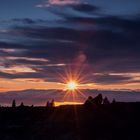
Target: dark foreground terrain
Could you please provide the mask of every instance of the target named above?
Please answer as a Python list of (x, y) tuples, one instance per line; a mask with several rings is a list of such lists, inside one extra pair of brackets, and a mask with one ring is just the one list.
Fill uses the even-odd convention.
[(0, 140), (140, 140), (140, 103), (116, 103), (114, 104), (103, 105), (97, 106), (90, 106), (92, 107), (82, 105), (72, 106), (62, 106), (54, 108), (40, 107), (27, 107), (5, 108), (0, 107)]

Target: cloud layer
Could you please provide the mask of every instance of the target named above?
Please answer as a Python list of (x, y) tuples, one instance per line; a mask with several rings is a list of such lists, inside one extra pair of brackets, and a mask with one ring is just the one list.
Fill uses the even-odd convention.
[[(118, 16), (111, 16), (101, 13), (102, 9), (92, 4), (71, 0), (49, 0), (49, 1), (36, 6), (44, 9), (44, 12), (50, 12), (56, 15), (61, 19), (57, 20), (51, 21), (41, 19), (35, 20), (31, 18), (11, 19), (9, 22), (5, 21), (3, 22), (9, 26), (0, 30), (0, 62), (1, 66), (0, 73), (0, 78), (13, 79), (29, 78), (46, 80), (52, 82), (61, 82), (58, 75), (65, 75), (65, 72), (70, 68), (74, 72), (81, 73), (84, 80), (92, 83), (104, 85), (115, 84), (138, 84), (140, 80), (140, 54), (139, 56), (140, 48), (140, 43), (139, 39), (140, 33), (140, 20), (137, 15), (135, 18), (126, 18)], [(21, 70), (17, 71), (12, 68), (24, 67), (24, 71)], [(61, 6), (64, 6), (65, 10), (61, 10)], [(48, 8), (48, 4), (52, 6)]]

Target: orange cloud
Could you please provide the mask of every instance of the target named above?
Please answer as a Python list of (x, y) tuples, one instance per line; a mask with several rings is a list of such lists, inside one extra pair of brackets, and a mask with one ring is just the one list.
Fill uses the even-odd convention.
[(2, 67), (0, 71), (3, 72), (10, 73), (14, 73), (27, 72), (36, 72), (36, 71), (29, 67), (23, 66), (11, 66), (13, 67), (5, 68), (3, 66), (3, 69)]
[(37, 80), (37, 79), (12, 79), (9, 80), (9, 79), (0, 78), (0, 83), (1, 87), (0, 88), (0, 92), (5, 91), (13, 91), (18, 90), (33, 89), (63, 89), (63, 85), (56, 82), (45, 82), (40, 79)]

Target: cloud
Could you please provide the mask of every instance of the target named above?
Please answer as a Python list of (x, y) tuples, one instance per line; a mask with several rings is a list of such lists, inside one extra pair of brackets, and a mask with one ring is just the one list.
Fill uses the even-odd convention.
[(125, 83), (126, 83), (130, 81), (132, 82), (133, 81), (132, 77), (123, 75), (114, 75), (106, 74), (103, 74), (99, 75), (94, 75), (93, 77), (93, 81), (96, 83), (102, 84), (100, 83), (105, 84), (113, 84), (120, 83), (118, 84)]
[[(92, 16), (90, 17), (97, 15), (97, 16), (101, 15), (99, 14), (101, 10), (100, 8), (94, 5), (87, 2), (85, 2), (78, 0), (51, 0), (47, 2), (44, 2), (46, 3), (36, 5), (36, 7), (45, 9), (46, 11), (50, 12), (59, 17), (62, 18), (77, 16), (82, 16), (82, 14), (89, 16)], [(63, 7), (63, 11), (62, 9)]]
[[(138, 73), (140, 70), (140, 54), (139, 56), (140, 48), (139, 46), (140, 44), (139, 38), (140, 34), (140, 19), (125, 19), (117, 17), (107, 17), (109, 16), (101, 17), (69, 17), (65, 16), (64, 20), (55, 21), (55, 25), (50, 26), (40, 23), (40, 25), (33, 24), (32, 26), (27, 25), (25, 26), (19, 24), (18, 26), (10, 27), (9, 32), (5, 33), (8, 35), (17, 36), (23, 38), (27, 41), (4, 42), (0, 42), (0, 51), (1, 57), (5, 58), (5, 60), (1, 61), (1, 65), (7, 67), (11, 67), (17, 65), (27, 65), (32, 68), (36, 70), (37, 75), (28, 73), (23, 73), (15, 75), (9, 75), (5, 73), (1, 73), (1, 76), (6, 78), (10, 77), (11, 78), (29, 78), (33, 78), (44, 77), (44, 73), (48, 73), (45, 77), (51, 80), (49, 81), (58, 81), (58, 79), (54, 77), (56, 72), (64, 73), (66, 67), (68, 66), (74, 69), (80, 68), (84, 66), (85, 70), (83, 71), (83, 75), (89, 73), (89, 75), (92, 73), (103, 73), (104, 75), (90, 78), (92, 82), (104, 84), (118, 83), (122, 83), (135, 82), (140, 80), (132, 80), (130, 76), (122, 76), (110, 75), (111, 72), (118, 73), (124, 72), (129, 73)], [(10, 59), (14, 57), (18, 59)], [(46, 61), (41, 61), (45, 59)]]
[(79, 4), (80, 2), (80, 0), (50, 0), (47, 2), (51, 5), (68, 5)]
[(86, 13), (87, 12), (88, 13), (99, 10), (99, 8), (93, 5), (86, 3), (81, 3), (79, 4), (70, 6), (75, 10), (81, 12), (85, 12)]
[(29, 18), (23, 18), (21, 19), (16, 18), (12, 19), (13, 22), (17, 23), (21, 24), (19, 23), (28, 24), (35, 24), (36, 22), (36, 21)]
[(80, 0), (48, 0), (48, 2), (45, 2), (41, 4), (36, 5), (36, 7), (45, 8), (45, 7), (54, 6), (61, 6), (72, 5), (76, 5), (80, 3)]

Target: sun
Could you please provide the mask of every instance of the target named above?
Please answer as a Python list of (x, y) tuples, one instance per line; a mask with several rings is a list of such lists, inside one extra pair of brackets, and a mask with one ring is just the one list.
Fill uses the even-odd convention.
[(78, 86), (78, 83), (75, 81), (69, 81), (66, 85), (67, 90), (76, 90)]

